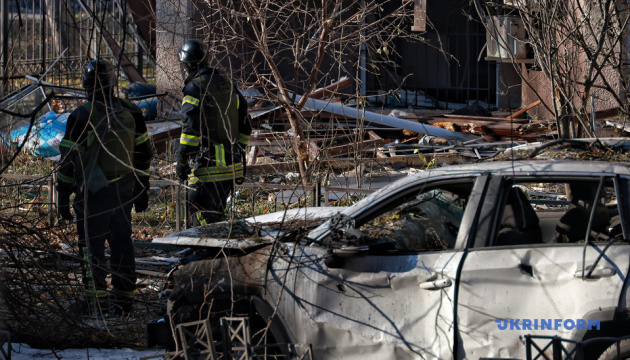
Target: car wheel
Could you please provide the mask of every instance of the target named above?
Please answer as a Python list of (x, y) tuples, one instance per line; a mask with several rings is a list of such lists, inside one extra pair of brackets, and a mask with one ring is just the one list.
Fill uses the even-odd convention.
[(604, 351), (597, 360), (605, 360), (630, 359), (630, 339), (625, 339), (620, 341), (619, 346), (619, 355), (617, 349), (617, 344), (613, 344)]
[(252, 345), (255, 346), (259, 346), (259, 349), (255, 351), (258, 355), (262, 354), (269, 355), (279, 355), (283, 354), (283, 351), (273, 344), (279, 344), (272, 332), (267, 325), (267, 321), (258, 313), (250, 314), (251, 335)]
[[(271, 359), (280, 358), (289, 358), (291, 353), (290, 341), (285, 330), (276, 318), (270, 322), (269, 316), (274, 316), (274, 309), (261, 299), (253, 295), (251, 304), (249, 317), (250, 321), (252, 345), (259, 347), (255, 352), (259, 357), (262, 353)], [(258, 309), (255, 304), (258, 304)]]

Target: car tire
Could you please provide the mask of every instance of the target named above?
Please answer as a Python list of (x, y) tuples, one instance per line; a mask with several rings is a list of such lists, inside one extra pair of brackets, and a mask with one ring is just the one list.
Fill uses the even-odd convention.
[(630, 359), (630, 339), (625, 339), (620, 341), (619, 346), (619, 356), (617, 353), (617, 344), (613, 344), (606, 349), (600, 356), (597, 360), (605, 360)]
[[(261, 345), (265, 346), (278, 343), (273, 333), (267, 326), (267, 320), (258, 313), (253, 310), (249, 317), (251, 329), (251, 335), (252, 345)], [(276, 355), (282, 354), (282, 351), (280, 351), (276, 348), (272, 346), (268, 350), (271, 354)]]
[[(249, 315), (251, 330), (252, 344), (262, 345), (267, 348), (259, 350), (272, 358), (290, 358), (291, 350), (290, 341), (285, 330), (277, 319), (271, 321), (269, 325), (270, 315), (274, 316), (275, 311), (263, 300), (253, 295), (251, 299), (250, 313)], [(260, 308), (255, 307), (256, 302)]]

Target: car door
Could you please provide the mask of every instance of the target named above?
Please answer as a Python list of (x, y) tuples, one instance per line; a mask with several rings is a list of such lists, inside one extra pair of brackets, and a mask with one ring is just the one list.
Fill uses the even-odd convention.
[[(550, 175), (533, 179), (516, 175), (512, 177), (495, 177), (490, 182), (489, 189), (481, 214), (479, 236), (464, 260), (458, 290), (458, 358), (475, 359), (483, 358), (524, 359), (526, 355), (525, 335), (559, 336), (566, 339), (581, 340), (588, 329), (596, 330), (599, 324), (612, 319), (618, 304), (629, 265), (630, 253), (625, 226), (614, 228), (613, 218), (626, 218), (623, 209), (627, 209), (627, 181), (611, 174), (599, 174), (594, 176), (564, 177)], [(569, 186), (575, 189), (587, 187), (600, 188), (594, 208), (599, 208), (608, 200), (609, 228), (596, 230), (608, 233), (604, 237), (594, 232), (588, 244), (583, 241), (586, 231), (579, 241), (562, 239), (559, 232), (567, 218), (566, 214), (572, 209), (573, 200), (553, 201), (549, 199), (570, 195), (557, 190)], [(525, 224), (519, 230), (503, 228), (509, 213), (517, 213), (507, 201), (507, 194), (516, 190), (526, 195), (525, 213), (533, 210), (538, 227)], [(585, 220), (570, 215), (568, 222), (575, 226), (592, 230), (598, 227), (591, 219), (598, 217), (589, 211)], [(555, 224), (547, 219), (557, 219)], [(500, 238), (509, 232), (509, 237)]]
[(333, 240), (326, 246), (311, 244), (304, 246), (284, 245), (281, 259), (274, 260), (270, 273), (269, 300), (277, 306), (278, 311), (296, 342), (311, 345), (316, 359), (443, 359), (452, 357), (453, 333), (454, 284), (458, 267), (462, 258), (461, 248), (471, 232), (485, 185), (486, 177), (478, 175), (419, 183), (382, 200), (360, 216), (352, 218), (363, 239), (360, 246), (335, 247)]

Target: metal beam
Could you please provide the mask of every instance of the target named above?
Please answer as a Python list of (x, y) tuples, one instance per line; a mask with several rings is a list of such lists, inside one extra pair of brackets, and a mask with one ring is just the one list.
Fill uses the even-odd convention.
[(118, 44), (97, 16), (95, 16), (91, 8), (82, 0), (78, 0), (78, 2), (94, 23), (98, 31), (100, 32), (108, 47), (118, 62), (118, 64), (129, 79), (131, 81), (145, 83), (146, 81), (130, 59), (129, 58), (124, 51)]
[(148, 51), (152, 64), (153, 63), (156, 55), (155, 32), (156, 17), (155, 19), (156, 0), (145, 0), (143, 1), (126, 1), (127, 6), (130, 10), (137, 28), (137, 32), (140, 37), (139, 42), (143, 40), (143, 45), (149, 45), (144, 51)]
[[(460, 133), (433, 126), (393, 117), (347, 106), (340, 103), (330, 102), (309, 98), (306, 103), (306, 106), (319, 110), (360, 120), (372, 123), (405, 129), (428, 135), (451, 139), (464, 140), (471, 140), (470, 136)], [(296, 103), (300, 101), (301, 96), (296, 95)]]

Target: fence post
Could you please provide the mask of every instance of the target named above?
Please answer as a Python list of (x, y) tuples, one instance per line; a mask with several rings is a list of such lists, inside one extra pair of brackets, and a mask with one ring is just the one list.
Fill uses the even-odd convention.
[(1, 71), (2, 79), (2, 84), (0, 92), (0, 96), (4, 96), (9, 93), (8, 88), (8, 79), (10, 75), (8, 67), (9, 59), (9, 11), (8, 13), (9, 1), (7, 0), (0, 0), (1, 15), (1, 19), (0, 24), (1, 30), (0, 34), (2, 56), (1, 63), (2, 73)]
[(47, 41), (46, 34), (47, 22), (45, 21), (47, 12), (46, 5), (46, 1), (44, 0), (40, 2), (41, 20), (40, 24), (41, 38), (40, 49), (41, 67), (40, 74), (44, 74), (47, 69), (46, 65), (47, 49)]
[(175, 185), (175, 200), (174, 198), (175, 203), (176, 223), (176, 230), (178, 233), (181, 229), (181, 198), (180, 194), (181, 192), (181, 188), (180, 184), (176, 184), (178, 185)]
[(49, 226), (54, 226), (56, 208), (55, 203), (56, 203), (55, 198), (55, 192), (56, 174), (54, 171), (50, 177), (49, 176), (48, 183), (48, 194), (49, 214), (48, 212), (49, 220)]
[(561, 340), (558, 336), (554, 336), (552, 340), (552, 342), (553, 360), (562, 360), (562, 349)]
[(582, 342), (581, 341), (576, 344), (575, 353), (575, 357), (573, 357), (577, 360), (585, 360), (584, 357), (584, 347)]
[(531, 349), (532, 345), (532, 340), (530, 336), (531, 335), (525, 335), (526, 347), (526, 360), (532, 360), (532, 353)]

